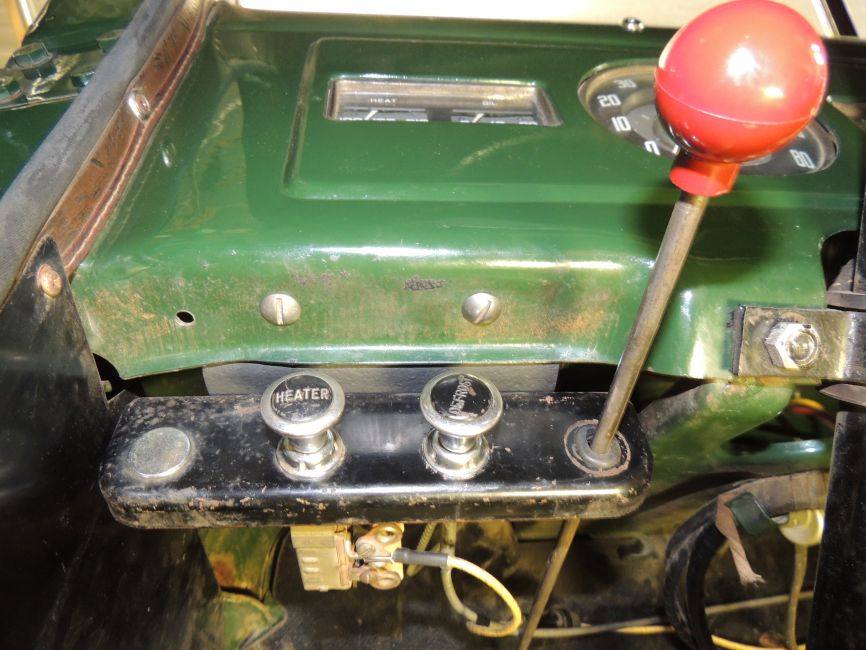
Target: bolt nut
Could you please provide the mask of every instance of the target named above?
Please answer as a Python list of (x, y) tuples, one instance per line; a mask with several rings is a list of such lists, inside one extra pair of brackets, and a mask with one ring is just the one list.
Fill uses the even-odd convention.
[(82, 64), (75, 67), (69, 74), (70, 80), (75, 87), (81, 89), (85, 87), (90, 81), (95, 73), (96, 67), (94, 64)]
[(49, 297), (54, 298), (58, 297), (62, 291), (63, 285), (62, 278), (58, 272), (48, 264), (43, 264), (38, 268), (36, 276), (37, 284), (42, 292)]
[(52, 56), (45, 46), (43, 42), (35, 42), (22, 46), (13, 52), (12, 57), (15, 64), (23, 68), (31, 68), (45, 64), (51, 60)]
[(817, 331), (811, 325), (795, 322), (782, 322), (775, 323), (765, 339), (764, 344), (772, 363), (777, 367), (793, 371), (806, 368), (813, 364), (818, 357), (820, 346), (820, 341)]
[(57, 70), (53, 60), (53, 56), (41, 41), (22, 46), (12, 54), (12, 60), (16, 66), (20, 69), (25, 77), (32, 80), (41, 77), (47, 77), (55, 74)]

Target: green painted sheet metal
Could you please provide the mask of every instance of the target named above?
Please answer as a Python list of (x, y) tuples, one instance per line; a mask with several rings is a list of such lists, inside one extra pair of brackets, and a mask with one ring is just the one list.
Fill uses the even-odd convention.
[[(257, 15), (225, 7), (212, 22), (207, 40), (155, 135), (133, 182), (73, 284), (91, 347), (129, 377), (238, 360), (304, 363), (448, 363), (617, 362), (676, 194), (666, 179), (668, 163), (603, 131), (581, 108), (575, 92), (581, 76), (603, 61), (656, 56), (670, 33), (649, 30), (638, 36), (613, 28), (423, 20)], [(669, 375), (724, 379), (729, 376), (730, 313), (737, 304), (824, 306), (820, 246), (829, 233), (856, 228), (864, 153), (862, 133), (831, 107), (822, 116), (843, 142), (838, 162), (825, 172), (794, 178), (742, 178), (735, 193), (712, 203), (649, 361), (650, 369)], [(357, 73), (533, 80), (546, 88), (563, 123), (555, 128), (496, 125), (331, 122), (323, 117), (327, 82), (337, 75)], [(258, 302), (273, 290), (291, 293), (303, 306), (300, 321), (288, 327), (273, 327), (258, 314)], [(490, 327), (478, 328), (460, 318), (462, 299), (476, 291), (494, 292), (504, 303), (503, 315)], [(863, 82), (842, 65), (833, 72), (849, 94), (862, 91)], [(179, 309), (193, 313), (194, 325), (175, 322)]]
[(224, 629), (223, 647), (227, 650), (236, 650), (255, 647), (257, 643), (266, 637), (285, 621), (287, 614), (285, 608), (270, 594), (262, 601), (244, 594), (223, 591), (221, 595), (223, 609)]
[(800, 440), (770, 443), (763, 449), (746, 453), (731, 451), (721, 447), (710, 456), (710, 467), (717, 471), (728, 470), (742, 471), (754, 467), (765, 469), (773, 467), (780, 473), (790, 473), (829, 468), (832, 449), (832, 438), (811, 440)]
[(218, 583), (222, 589), (237, 592), (242, 592), (264, 601), (270, 590), (275, 558), (279, 544), (286, 530), (278, 527), (253, 527), (247, 528), (199, 529), (199, 534)]
[(275, 599), (272, 592), (272, 582), (278, 548), (288, 529), (278, 527), (248, 528), (200, 529), (199, 534), (221, 590), (224, 620), (224, 647), (228, 650), (250, 646), (285, 620), (286, 611)]
[(0, 197), (8, 187), (68, 107), (69, 102), (59, 102), (29, 107), (27, 109), (4, 112), (0, 115)]
[(24, 43), (43, 42), (50, 50), (77, 51), (96, 48), (96, 38), (107, 31), (123, 28), (131, 19), (142, 0), (52, 0), (47, 3), (24, 39)]
[(651, 490), (658, 492), (690, 477), (700, 475), (732, 459), (732, 455), (724, 453), (722, 444), (772, 419), (785, 408), (791, 399), (792, 387), (785, 385), (775, 386), (771, 385), (713, 382), (694, 388), (672, 397), (656, 400), (639, 414), (641, 423), (651, 443), (654, 458), (663, 460), (656, 465)]

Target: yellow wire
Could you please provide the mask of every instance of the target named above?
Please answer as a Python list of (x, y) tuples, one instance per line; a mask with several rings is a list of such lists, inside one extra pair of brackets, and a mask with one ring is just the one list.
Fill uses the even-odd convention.
[(825, 406), (818, 401), (807, 398), (798, 397), (796, 398), (792, 398), (789, 405), (794, 406), (800, 406), (815, 410), (826, 414), (827, 410)]
[(785, 633), (786, 641), (786, 647), (790, 649), (798, 647), (796, 641), (797, 615), (799, 600), (799, 596), (803, 586), (807, 569), (808, 557), (808, 548), (801, 544), (795, 544), (794, 559), (790, 595), (786, 617), (786, 629)]
[[(615, 631), (622, 634), (639, 635), (648, 635), (672, 633), (674, 631), (673, 627), (664, 625), (649, 625), (647, 626), (637, 626), (621, 628)], [(724, 638), (716, 635), (712, 635), (712, 641), (716, 646), (725, 650), (770, 650), (767, 648), (743, 643)], [(805, 644), (798, 645), (798, 650), (806, 650)], [(784, 650), (781, 646), (778, 650)]]
[(650, 635), (672, 633), (674, 632), (673, 627), (665, 625), (649, 625), (645, 626), (633, 626), (616, 629), (617, 633), (632, 635)]
[[(438, 525), (438, 522), (430, 522), (426, 524), (416, 549), (417, 551), (425, 551)], [(407, 577), (411, 577), (415, 575), (424, 568), (424, 565), (409, 565), (406, 570)]]
[(480, 625), (470, 621), (466, 622), (467, 629), (474, 634), (487, 637), (503, 637), (508, 636), (517, 631), (522, 623), (522, 613), (516, 600), (503, 584), (490, 573), (478, 566), (464, 559), (448, 555), (447, 568), (460, 570), (474, 577), (493, 590), (504, 602), (511, 612), (511, 620), (506, 623), (500, 622), (495, 622), (488, 625)]
[(441, 570), (441, 576), (443, 588), (447, 599), (453, 610), (459, 615), (468, 621), (474, 623), (478, 621), (478, 614), (461, 601), (455, 589), (452, 578), (452, 569), (446, 568)]

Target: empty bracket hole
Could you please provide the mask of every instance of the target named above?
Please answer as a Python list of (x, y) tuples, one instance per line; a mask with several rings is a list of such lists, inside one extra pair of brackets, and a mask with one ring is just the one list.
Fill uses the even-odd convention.
[(179, 310), (175, 316), (175, 321), (177, 325), (182, 326), (187, 326), (191, 325), (195, 323), (195, 319), (194, 315), (190, 312), (185, 310)]

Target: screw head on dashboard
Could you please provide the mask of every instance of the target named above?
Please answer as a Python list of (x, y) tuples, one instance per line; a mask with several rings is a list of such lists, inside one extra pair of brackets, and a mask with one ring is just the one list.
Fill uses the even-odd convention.
[(502, 304), (499, 298), (491, 294), (484, 292), (479, 292), (471, 295), (465, 299), (462, 305), (462, 315), (469, 322), (475, 325), (482, 326), (490, 325), (498, 319), (502, 311)]
[(301, 307), (297, 300), (289, 294), (283, 293), (272, 293), (263, 298), (260, 304), (260, 312), (264, 319), (276, 326), (285, 326), (290, 325), (297, 321), (301, 315)]

